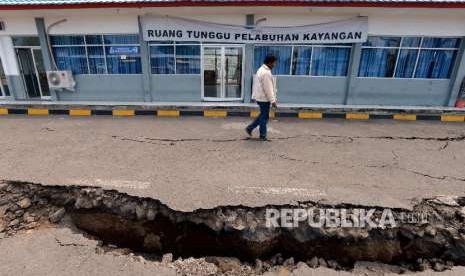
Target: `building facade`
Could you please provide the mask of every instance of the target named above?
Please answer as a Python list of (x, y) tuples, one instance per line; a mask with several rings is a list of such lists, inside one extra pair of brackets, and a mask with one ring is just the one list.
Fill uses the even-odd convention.
[[(389, 2), (363, 1), (229, 1), (139, 1), (135, 0), (119, 1), (91, 1), (52, 0), (48, 1), (0, 0), (0, 99), (7, 101), (37, 100), (58, 101), (155, 102), (250, 102), (253, 75), (266, 54), (273, 53), (278, 57), (278, 66), (272, 71), (277, 77), (279, 103), (311, 104), (414, 106), (453, 106), (458, 96), (465, 73), (464, 49), (465, 25), (465, 1), (444, 2), (398, 1)], [(180, 39), (175, 30), (165, 38), (156, 25), (150, 24), (153, 38), (147, 39), (147, 18), (166, 16), (201, 23), (218, 30), (239, 27), (253, 31), (262, 28), (290, 30), (318, 26), (324, 31), (330, 24), (361, 18), (366, 19), (365, 37), (349, 41), (303, 41), (299, 39), (284, 41), (225, 41), (223, 36), (202, 37), (202, 33), (193, 24), (190, 39)], [(75, 89), (51, 89), (48, 84), (46, 71), (71, 70), (76, 83)], [(168, 24), (162, 29), (169, 32), (173, 26)]]

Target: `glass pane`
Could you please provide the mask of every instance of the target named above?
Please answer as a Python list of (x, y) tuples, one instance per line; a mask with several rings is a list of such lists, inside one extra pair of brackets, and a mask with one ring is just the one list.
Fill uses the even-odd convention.
[(417, 57), (418, 53), (418, 50), (412, 50), (402, 49), (399, 54), (399, 56), (396, 69), (395, 77), (400, 78), (409, 78), (413, 77), (413, 74)]
[(346, 76), (347, 74), (350, 56), (350, 48), (321, 47), (315, 47), (312, 60), (312, 76)]
[(457, 51), (451, 50), (421, 50), (415, 76), (417, 78), (422, 78), (445, 79), (450, 78), (451, 73), (455, 59)]
[(14, 46), (40, 46), (39, 38), (37, 37), (22, 36), (18, 36), (12, 38)]
[(50, 36), (52, 46), (53, 45), (83, 45), (84, 43), (84, 36)]
[(221, 87), (222, 83), (221, 66), (221, 47), (213, 48), (209, 47), (205, 47), (203, 54), (203, 63), (204, 85), (204, 97), (221, 97)]
[(359, 77), (391, 77), (393, 76), (395, 64), (397, 56), (397, 49), (381, 49), (372, 48), (368, 49), (362, 49), (361, 62), (360, 60)]
[(400, 44), (401, 37), (388, 37), (374, 36), (370, 36), (367, 40), (363, 45), (365, 46), (380, 47), (398, 47)]
[(402, 47), (419, 47), (419, 46), (421, 39), (420, 37), (404, 37), (402, 40)]
[[(141, 63), (141, 59), (139, 54), (135, 55), (131, 54), (132, 55), (120, 54), (110, 54), (112, 47), (106, 47), (105, 50), (107, 55), (107, 59), (108, 73), (111, 74), (141, 74), (142, 70)], [(137, 51), (139, 52), (139, 48)]]
[(5, 73), (4, 74), (3, 64), (0, 58), (0, 85), (2, 86), (0, 90), (0, 96), (10, 96), (10, 93), (8, 84)]
[(242, 58), (243, 54), (242, 52), (242, 48), (225, 48), (225, 98), (240, 98), (242, 89)]
[(61, 70), (71, 70), (75, 74), (88, 74), (87, 59), (86, 54), (85, 47), (53, 47), (53, 50), (58, 69)]
[(104, 40), (105, 44), (139, 44), (139, 40), (138, 35), (133, 34), (131, 35), (104, 35)]
[(40, 86), (41, 88), (42, 96), (50, 96), (50, 92), (49, 90), (47, 76), (44, 64), (42, 55), (41, 50), (33, 50), (34, 57)]
[(106, 70), (105, 57), (103, 49), (103, 47), (99, 46), (89, 46), (91, 47), (87, 47), (89, 64), (90, 74), (107, 74)]
[(254, 50), (254, 60), (255, 70), (262, 66), (264, 60), (267, 55), (270, 54), (274, 55), (277, 59), (276, 66), (272, 69), (273, 74), (278, 75), (289, 75), (290, 73), (291, 58), (292, 52), (292, 47), (286, 46), (257, 46)]
[(102, 44), (103, 42), (102, 36), (100, 35), (86, 35), (85, 37), (87, 45), (88, 44)]
[(151, 66), (151, 70), (152, 74), (174, 74), (175, 70), (174, 61), (175, 61), (174, 54), (174, 45), (168, 46), (150, 46)]
[(152, 45), (165, 44), (169, 44), (174, 45), (174, 42), (172, 41), (151, 41), (149, 42), (150, 46)]
[(200, 74), (200, 46), (176, 46), (176, 74)]
[(458, 48), (459, 46), (459, 41), (461, 41), (457, 38), (439, 38), (425, 37), (422, 44), (422, 48)]
[(294, 47), (293, 57), (292, 74), (293, 75), (309, 75), (310, 73), (310, 64), (312, 48), (310, 47)]
[(35, 67), (31, 51), (31, 49), (16, 49), (18, 58), (18, 62), (20, 67), (21, 72), (27, 92), (28, 98), (33, 98), (40, 97), (40, 91), (38, 82), (37, 77), (35, 71)]

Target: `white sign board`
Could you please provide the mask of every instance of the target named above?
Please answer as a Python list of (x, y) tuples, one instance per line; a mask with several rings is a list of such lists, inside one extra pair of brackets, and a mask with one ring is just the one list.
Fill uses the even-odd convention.
[(226, 25), (167, 16), (161, 16), (147, 15), (142, 17), (142, 28), (145, 41), (185, 41), (239, 43), (262, 43), (283, 44), (296, 43), (311, 44), (350, 43), (365, 42), (367, 38), (368, 22), (366, 17), (359, 17), (347, 20), (313, 25), (286, 27), (260, 27), (252, 28), (248, 26)]

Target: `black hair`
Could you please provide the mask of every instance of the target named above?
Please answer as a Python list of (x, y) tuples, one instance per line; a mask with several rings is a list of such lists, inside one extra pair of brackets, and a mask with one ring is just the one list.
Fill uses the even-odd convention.
[(268, 54), (265, 58), (263, 63), (265, 64), (269, 64), (275, 62), (277, 60), (276, 56), (275, 56), (272, 54)]

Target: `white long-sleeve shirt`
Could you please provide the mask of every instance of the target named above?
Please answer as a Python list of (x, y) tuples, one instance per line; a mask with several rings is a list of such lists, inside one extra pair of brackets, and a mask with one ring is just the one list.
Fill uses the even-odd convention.
[(273, 77), (270, 68), (264, 64), (257, 71), (254, 80), (252, 92), (252, 99), (262, 102), (267, 102), (276, 103), (276, 95), (274, 87), (275, 87)]

